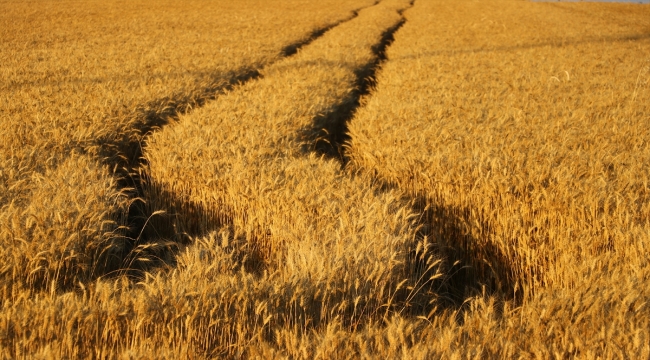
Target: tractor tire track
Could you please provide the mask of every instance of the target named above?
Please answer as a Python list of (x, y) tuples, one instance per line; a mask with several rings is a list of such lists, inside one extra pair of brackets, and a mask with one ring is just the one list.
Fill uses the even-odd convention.
[(348, 98), (332, 108), (332, 111), (314, 119), (314, 125), (311, 129), (307, 129), (302, 135), (308, 139), (308, 148), (327, 157), (340, 159), (343, 168), (347, 163), (347, 158), (344, 151), (344, 145), (349, 139), (347, 123), (354, 117), (357, 109), (361, 106), (361, 98), (371, 93), (372, 88), (376, 85), (376, 73), (381, 68), (381, 64), (387, 60), (386, 49), (394, 42), (394, 34), (407, 22), (402, 13), (414, 5), (415, 0), (410, 2), (408, 8), (398, 10), (398, 14), (403, 17), (400, 21), (386, 30), (382, 35), (380, 41), (371, 48), (375, 59), (355, 71), (356, 77), (356, 90), (352, 92)]
[[(415, 0), (410, 2), (409, 7), (398, 11), (403, 20), (384, 31), (380, 41), (372, 49), (375, 56), (373, 60), (355, 71), (357, 78), (355, 91), (351, 92), (349, 97), (332, 107), (332, 111), (315, 118), (313, 127), (305, 130), (301, 136), (308, 138), (305, 147), (307, 151), (313, 151), (320, 155), (340, 161), (342, 169), (349, 174), (355, 174), (356, 169), (346, 169), (349, 159), (345, 151), (351, 138), (348, 131), (348, 124), (355, 116), (357, 111), (362, 105), (363, 96), (372, 96), (372, 90), (377, 84), (377, 73), (388, 59), (386, 52), (395, 39), (394, 35), (407, 21), (403, 13), (414, 6)], [(459, 250), (445, 245), (441, 237), (445, 234), (459, 234), (467, 232), (455, 225), (459, 221), (449, 220), (450, 210), (432, 204), (424, 198), (407, 195), (404, 201), (411, 204), (412, 212), (419, 215), (419, 238), (427, 237), (431, 239), (439, 254), (445, 254), (446, 259), (444, 265), (447, 275), (442, 280), (430, 285), (443, 293), (441, 298), (446, 307), (458, 307), (467, 297), (479, 293), (482, 285), (487, 285), (489, 289), (512, 289), (512, 284), (497, 284), (493, 278), (485, 278), (478, 276), (472, 266), (465, 264)], [(379, 191), (389, 191), (399, 188), (374, 174), (370, 174)], [(423, 268), (427, 259), (413, 259), (419, 263), (412, 266)], [(501, 255), (501, 262), (492, 266), (508, 267)], [(496, 248), (491, 251), (497, 254)]]
[[(134, 263), (134, 250), (138, 245), (149, 243), (150, 238), (173, 238), (172, 229), (164, 226), (157, 228), (148, 225), (149, 220), (156, 215), (146, 205), (149, 201), (143, 187), (143, 182), (148, 176), (143, 170), (148, 163), (142, 154), (150, 135), (177, 120), (181, 116), (201, 107), (237, 86), (259, 79), (262, 75), (259, 68), (242, 68), (227, 74), (218, 76), (213, 82), (206, 86), (199, 87), (191, 91), (154, 100), (139, 106), (126, 117), (130, 119), (125, 130), (115, 132), (121, 136), (108, 135), (100, 138), (91, 143), (78, 146), (82, 153), (90, 153), (99, 157), (102, 163), (112, 169), (118, 180), (118, 190), (128, 196), (130, 205), (127, 216), (125, 237), (130, 246), (125, 247), (122, 256), (122, 268), (132, 267)], [(359, 11), (377, 5), (381, 1), (377, 1), (373, 4), (352, 10), (350, 16), (315, 30), (306, 38), (284, 47), (279, 58), (265, 67), (292, 56), (331, 30), (358, 17)], [(170, 246), (177, 246), (167, 241), (162, 252), (158, 251), (157, 257), (161, 259), (170, 259), (165, 254)], [(195, 213), (201, 213), (201, 209), (196, 209)], [(114, 269), (115, 273), (120, 273), (120, 269)]]

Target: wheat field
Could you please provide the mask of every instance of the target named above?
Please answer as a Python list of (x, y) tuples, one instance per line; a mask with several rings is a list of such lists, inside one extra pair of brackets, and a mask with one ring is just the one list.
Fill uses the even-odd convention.
[(650, 184), (650, 5), (499, 0), (379, 0), (170, 1), (66, 2), (0, 1), (0, 245), (0, 358), (77, 358), (120, 359), (171, 358), (416, 358), (650, 358)]

